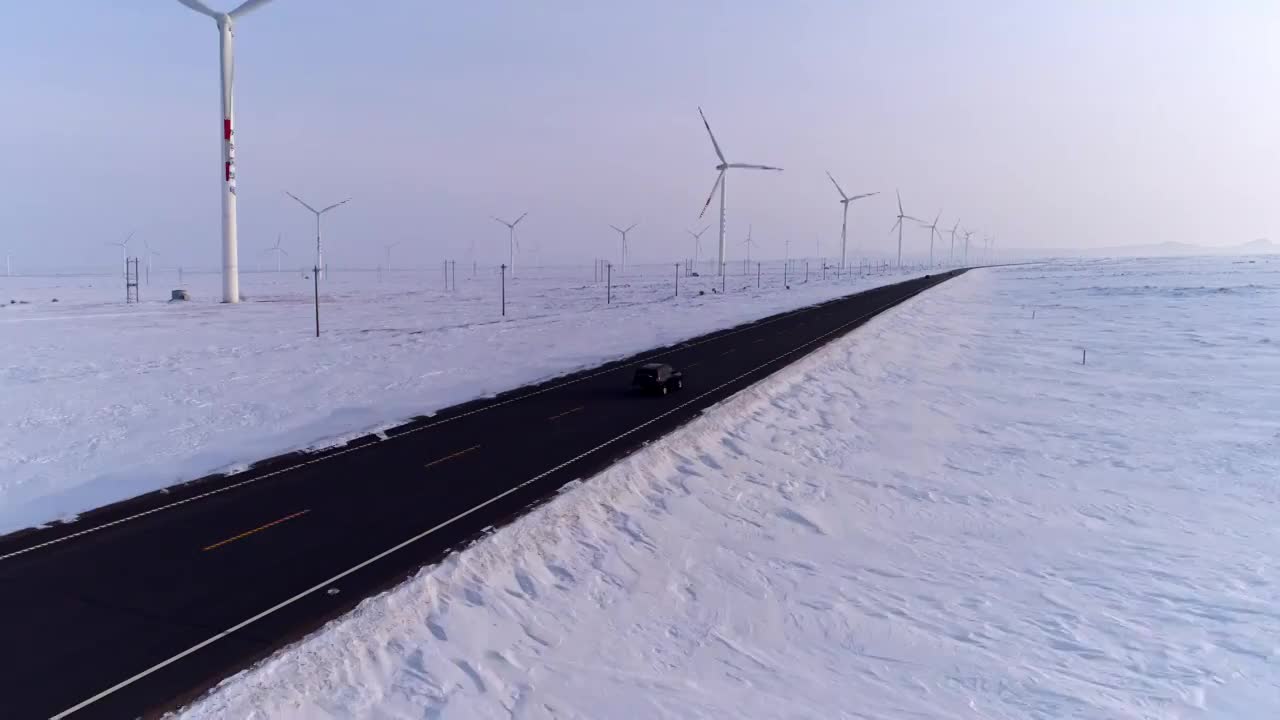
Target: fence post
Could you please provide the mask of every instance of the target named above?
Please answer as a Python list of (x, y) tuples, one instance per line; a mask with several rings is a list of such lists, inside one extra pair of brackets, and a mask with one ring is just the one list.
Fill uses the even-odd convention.
[(805, 281), (804, 281), (807, 285), (809, 274), (809, 261), (806, 260), (805, 271)]
[(678, 298), (679, 290), (680, 263), (675, 263), (675, 297)]
[(314, 306), (315, 314), (315, 337), (320, 338), (320, 321), (318, 295), (318, 278), (320, 269), (318, 265), (313, 267)]
[(505, 318), (505, 271), (507, 268), (507, 264), (501, 264), (501, 313)]
[(608, 262), (607, 266), (607, 305), (611, 303), (611, 276), (612, 264)]
[(757, 262), (757, 286), (759, 290), (761, 287), (761, 263)]
[(789, 260), (784, 260), (784, 289), (789, 289), (788, 284), (788, 280)]

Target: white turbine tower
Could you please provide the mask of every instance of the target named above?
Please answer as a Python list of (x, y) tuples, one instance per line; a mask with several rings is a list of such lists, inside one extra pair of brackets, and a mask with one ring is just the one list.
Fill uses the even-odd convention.
[(694, 246), (693, 265), (695, 272), (698, 266), (700, 249), (700, 237), (709, 229), (709, 225), (696, 233), (691, 230), (685, 230), (694, 240)]
[(954, 249), (956, 233), (959, 226), (959, 221), (958, 219), (950, 232), (950, 240), (949, 263), (950, 265), (954, 265)]
[(634, 223), (625, 229), (620, 228), (610, 223), (610, 227), (620, 234), (621, 238), (621, 258), (620, 271), (625, 271), (628, 247), (627, 238), (627, 234), (639, 224)]
[(277, 273), (281, 272), (281, 255), (287, 256), (289, 254), (281, 247), (282, 239), (282, 235), (278, 234), (277, 242), (274, 246), (263, 251), (263, 254), (275, 253), (277, 262)]
[(293, 199), (305, 208), (314, 213), (316, 221), (316, 262), (315, 266), (318, 279), (325, 279), (322, 250), (321, 229), (321, 219), (322, 215), (350, 201), (351, 197), (318, 210), (286, 190), (284, 193)]
[(899, 211), (895, 225), (891, 229), (891, 233), (896, 229), (898, 233), (897, 266), (901, 268), (902, 242), (902, 238), (903, 220), (913, 220), (917, 222), (922, 222), (917, 218), (905, 214), (903, 208), (899, 191), (895, 190), (897, 197)]
[(964, 244), (963, 251), (964, 259), (963, 261), (966, 266), (968, 265), (968, 256), (970, 240), (971, 236), (975, 233), (966, 229), (963, 231), (964, 239)]
[(843, 207), (843, 213), (841, 237), (841, 261), (840, 266), (843, 270), (846, 264), (847, 252), (847, 216), (849, 209), (849, 205), (856, 200), (867, 198), (878, 194), (878, 192), (874, 192), (856, 195), (851, 197), (845, 194), (828, 170), (827, 174), (829, 178), (835, 186), (841, 197), (840, 201)]
[(941, 237), (941, 234), (938, 230), (937, 225), (942, 211), (939, 211), (932, 224), (926, 224), (921, 221), (921, 227), (930, 230), (930, 243), (929, 268), (933, 267), (934, 261), (934, 242), (935, 236)]
[(508, 227), (509, 231), (509, 259), (508, 268), (511, 272), (511, 276), (515, 277), (515, 264), (514, 260), (516, 248), (516, 226), (527, 216), (528, 212), (526, 211), (514, 221), (510, 222), (494, 216), (490, 217)]
[(221, 169), (223, 289), (223, 302), (232, 303), (239, 302), (237, 231), (237, 214), (234, 129), (233, 83), (234, 79), (233, 30), (234, 21), (270, 0), (247, 0), (229, 12), (216, 12), (199, 0), (177, 0), (182, 4), (215, 20), (219, 29), (220, 47), (221, 108), (222, 112), (221, 135), (223, 165)]
[(711, 201), (719, 190), (720, 197), (720, 208), (718, 258), (719, 265), (718, 274), (724, 274), (725, 270), (726, 236), (726, 210), (725, 187), (726, 174), (728, 169), (754, 169), (779, 171), (783, 168), (761, 165), (728, 162), (713, 134), (704, 113), (698, 109), (720, 162), (715, 168), (720, 172), (699, 217), (703, 217)]

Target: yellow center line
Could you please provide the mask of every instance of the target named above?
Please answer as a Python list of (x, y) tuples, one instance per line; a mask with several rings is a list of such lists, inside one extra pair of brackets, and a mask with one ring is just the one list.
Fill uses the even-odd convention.
[(479, 444), (473, 446), (428, 463), (424, 465), (424, 469), (456, 458), (471, 452), (479, 448)]
[(274, 526), (296, 518), (309, 513), (311, 509), (307, 509), (276, 520), (256, 528), (234, 536), (205, 547), (201, 551), (209, 551), (259, 532)]
[(695, 367), (701, 364), (700, 362), (693, 362), (695, 363), (691, 363), (684, 366), (686, 370), (687, 369), (690, 368)]
[(569, 410), (547, 418), (548, 421), (552, 421), (576, 412), (583, 410), (585, 406), (579, 406)]
[(735, 350), (732, 348), (722, 353), (721, 352), (721, 356), (724, 356), (732, 353)]

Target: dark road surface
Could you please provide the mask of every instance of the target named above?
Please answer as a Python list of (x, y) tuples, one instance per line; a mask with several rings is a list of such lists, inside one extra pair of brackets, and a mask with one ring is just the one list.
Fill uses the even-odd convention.
[[(742, 326), (486, 400), (470, 403), (322, 453), (281, 456), (234, 476), (207, 479), (86, 514), (76, 522), (0, 538), (0, 654), (0, 719), (152, 717), (189, 701), (221, 679), (320, 626), (374, 592), (396, 584), (494, 526), (510, 520), (572, 480), (588, 477), (722, 400), (855, 327), (873, 315), (954, 275), (947, 273), (873, 290)], [(685, 370), (685, 389), (668, 397), (637, 397), (627, 390), (634, 364), (651, 357)]]

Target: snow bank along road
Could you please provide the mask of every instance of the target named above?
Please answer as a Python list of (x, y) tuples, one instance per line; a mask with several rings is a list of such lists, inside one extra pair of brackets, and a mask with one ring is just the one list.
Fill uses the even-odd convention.
[(363, 596), (407, 578), (418, 567), (550, 495), (570, 481), (587, 476), (694, 417), (697, 413), (853, 328), (879, 312), (955, 275), (948, 273), (892, 285), (777, 316), (647, 353), (687, 371), (685, 391), (669, 398), (636, 397), (626, 391), (635, 358), (468, 405), (315, 455), (278, 457), (240, 475), (179, 487), (86, 515), (76, 523), (0, 538), (0, 627), (6, 672), (0, 674), (0, 717), (129, 717), (158, 713), (194, 696), (226, 675), (354, 606)]

